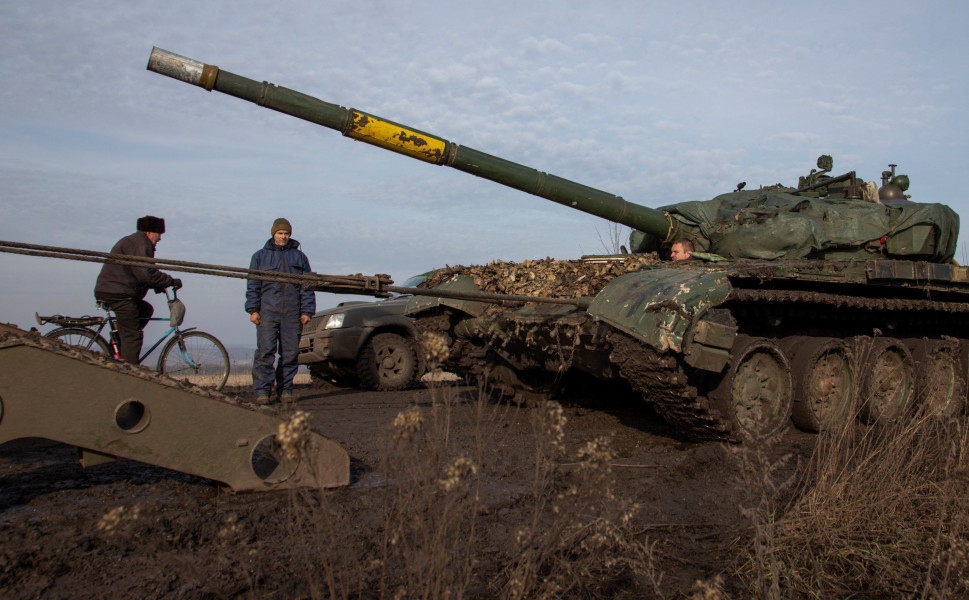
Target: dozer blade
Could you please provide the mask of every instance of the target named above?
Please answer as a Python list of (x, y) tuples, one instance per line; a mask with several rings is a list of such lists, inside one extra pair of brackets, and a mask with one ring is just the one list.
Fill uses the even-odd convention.
[(310, 431), (302, 436), (297, 459), (288, 458), (276, 439), (282, 420), (240, 406), (224, 395), (181, 384), (143, 369), (109, 361), (101, 356), (7, 326), (0, 326), (0, 443), (24, 437), (40, 437), (81, 447), (83, 464), (89, 466), (122, 457), (219, 481), (239, 492), (307, 487), (335, 487), (349, 484), (349, 458), (346, 450), (331, 440)]

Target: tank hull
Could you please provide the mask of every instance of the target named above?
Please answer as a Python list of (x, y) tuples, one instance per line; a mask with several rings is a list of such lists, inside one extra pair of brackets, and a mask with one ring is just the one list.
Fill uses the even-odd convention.
[[(450, 333), (455, 351), (448, 366), (471, 378), (486, 376), (495, 365), (528, 376), (517, 380), (503, 372), (502, 393), (511, 397), (543, 398), (558, 392), (567, 372), (577, 371), (604, 380), (624, 380), (688, 439), (739, 441), (747, 437), (769, 435), (792, 422), (813, 432), (857, 416), (873, 421), (908, 409), (959, 410), (965, 404), (969, 321), (967, 268), (953, 265), (878, 259), (869, 261), (847, 260), (685, 262), (653, 266), (611, 279), (598, 291), (588, 309), (535, 303), (515, 309), (491, 308), (463, 311), (460, 303), (430, 305), (426, 300), (414, 302), (407, 311), (418, 323), (429, 318)], [(487, 289), (497, 278), (480, 267), (463, 273), (464, 289)], [(448, 326), (439, 325), (445, 312)], [(440, 276), (454, 278), (453, 271)]]

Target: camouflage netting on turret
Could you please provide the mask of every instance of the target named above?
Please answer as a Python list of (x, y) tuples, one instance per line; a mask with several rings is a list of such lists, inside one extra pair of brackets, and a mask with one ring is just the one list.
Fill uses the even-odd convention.
[(638, 270), (645, 266), (663, 262), (654, 252), (588, 260), (555, 260), (550, 258), (517, 262), (494, 261), (488, 265), (456, 266), (435, 270), (419, 287), (433, 288), (448, 280), (456, 274), (470, 275), (483, 292), (492, 293), (546, 297), (576, 298), (595, 295), (610, 281), (628, 272)]
[(863, 258), (882, 252), (889, 257), (945, 263), (954, 258), (959, 228), (959, 216), (944, 204), (913, 204), (892, 208), (877, 203), (841, 198), (813, 198), (771, 189), (762, 189), (725, 194), (708, 201), (679, 203), (661, 208), (685, 229), (696, 231), (691, 237), (699, 249), (729, 258), (778, 259), (849, 257)]

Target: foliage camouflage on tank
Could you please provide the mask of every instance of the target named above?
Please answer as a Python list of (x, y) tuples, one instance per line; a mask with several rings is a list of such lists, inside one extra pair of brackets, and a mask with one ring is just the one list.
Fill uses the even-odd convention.
[(572, 298), (595, 295), (610, 281), (625, 273), (638, 270), (647, 265), (663, 263), (656, 252), (618, 256), (606, 256), (584, 260), (557, 260), (551, 258), (513, 262), (496, 260), (486, 265), (457, 266), (434, 270), (419, 287), (434, 288), (460, 273), (469, 276), (481, 291), (501, 294)]

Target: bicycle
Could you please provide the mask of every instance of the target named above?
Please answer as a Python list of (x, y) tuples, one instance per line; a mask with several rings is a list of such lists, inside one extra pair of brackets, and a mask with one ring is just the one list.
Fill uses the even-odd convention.
[[(228, 353), (221, 342), (212, 335), (192, 328), (180, 329), (184, 315), (184, 305), (177, 297), (177, 293), (173, 288), (171, 297), (167, 289), (163, 290), (170, 310), (169, 318), (151, 317), (150, 321), (169, 321), (170, 327), (138, 360), (139, 365), (167, 339), (158, 359), (156, 370), (165, 375), (194, 384), (221, 390), (227, 381), (230, 368)], [(106, 305), (98, 301), (98, 308), (105, 311), (105, 316), (68, 317), (63, 315), (41, 316), (35, 312), (36, 321), (42, 325), (53, 324), (59, 326), (43, 335), (48, 338), (56, 339), (69, 345), (110, 355), (120, 360), (120, 341), (114, 315)], [(108, 341), (102, 334), (107, 327)]]

